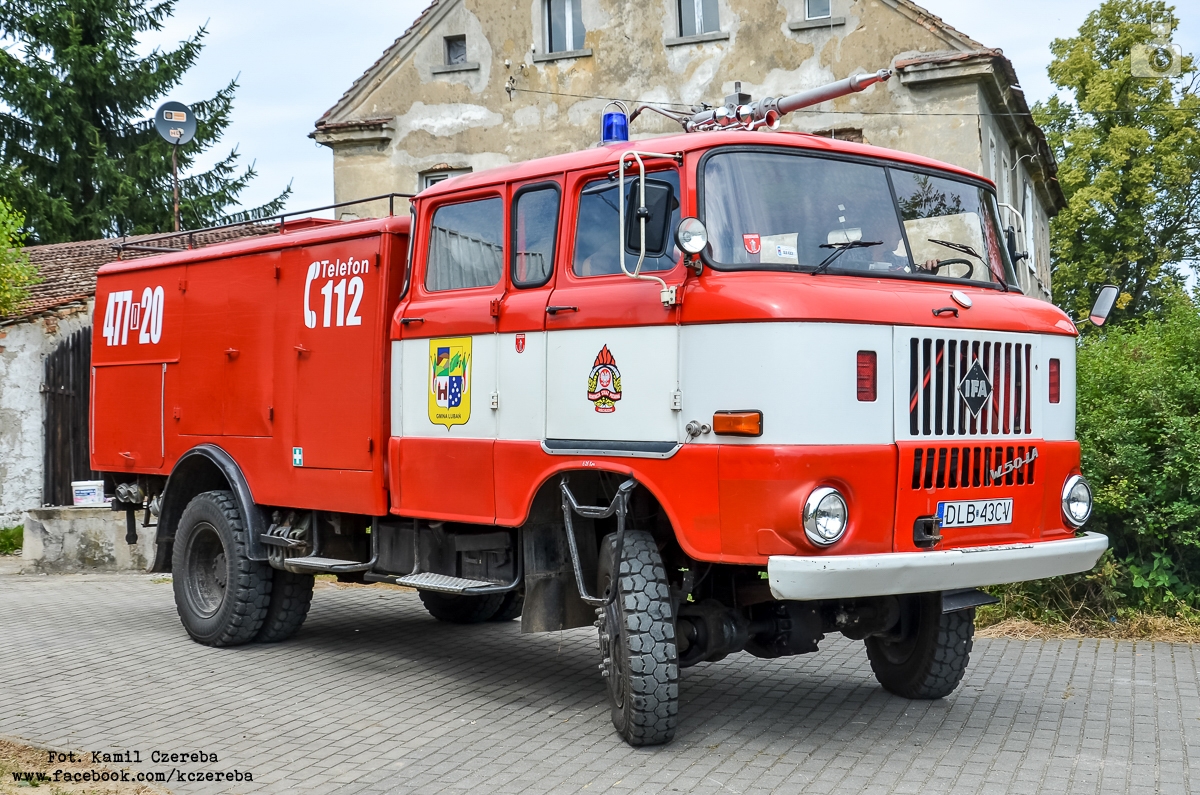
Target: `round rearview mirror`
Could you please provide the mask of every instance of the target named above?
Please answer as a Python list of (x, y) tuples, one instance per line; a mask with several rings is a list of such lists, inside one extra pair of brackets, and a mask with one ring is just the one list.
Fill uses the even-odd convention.
[(1103, 326), (1112, 310), (1119, 295), (1119, 288), (1114, 285), (1105, 285), (1101, 289), (1089, 316), (1090, 321), (1097, 326)]
[(675, 233), (676, 244), (681, 250), (689, 254), (697, 254), (704, 250), (708, 243), (707, 231), (703, 223), (694, 216), (681, 219)]

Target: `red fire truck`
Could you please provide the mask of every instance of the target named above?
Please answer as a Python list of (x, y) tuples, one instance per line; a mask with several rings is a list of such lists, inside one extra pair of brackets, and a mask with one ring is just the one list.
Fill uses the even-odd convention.
[[(983, 586), (1087, 570), (1107, 547), (1105, 537), (1080, 531), (1092, 509), (1075, 436), (1075, 322), (1054, 306), (1021, 294), (1014, 275), (1015, 250), (990, 182), (960, 168), (901, 152), (774, 130), (782, 113), (887, 79), (883, 71), (790, 97), (753, 102), (743, 95), (678, 118), (686, 133), (628, 143), (624, 113), (606, 113), (603, 146), (449, 179), (413, 197), (411, 217), (283, 225), (276, 234), (107, 265), (99, 273), (92, 381), (91, 466), (108, 473), (131, 534), (154, 527), (157, 571), (172, 571), (179, 619), (196, 642), (218, 646), (286, 640), (305, 621), (316, 573), (413, 587), (432, 616), (455, 624), (520, 619), (524, 633), (597, 625), (601, 666), (617, 731), (634, 746), (667, 742), (677, 726), (678, 670), (742, 651), (768, 658), (812, 652), (829, 632), (861, 640), (881, 686), (903, 698), (944, 698), (963, 678)], [(1115, 294), (1106, 287), (1092, 319), (1102, 324)]]

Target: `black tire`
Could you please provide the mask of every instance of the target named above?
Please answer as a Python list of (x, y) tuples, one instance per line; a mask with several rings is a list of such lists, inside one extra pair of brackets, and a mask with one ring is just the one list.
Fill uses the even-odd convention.
[(452, 595), (433, 591), (421, 590), (418, 595), (427, 610), (436, 620), (456, 624), (474, 624), (488, 621), (496, 614), (505, 598), (505, 594), (475, 595)]
[(500, 622), (510, 621), (517, 618), (522, 614), (524, 602), (524, 593), (519, 589), (503, 594), (504, 598), (494, 615), (490, 617), (489, 621)]
[[(624, 740), (632, 746), (646, 746), (667, 743), (673, 738), (677, 723), (679, 674), (674, 619), (666, 570), (653, 537), (646, 531), (626, 530), (616, 583), (617, 597), (606, 607), (598, 610), (599, 641), (603, 660), (601, 668), (606, 680), (613, 725)], [(602, 541), (598, 570), (598, 592), (607, 594), (612, 578), (614, 534)]]
[(282, 570), (273, 570), (271, 595), (265, 618), (254, 640), (261, 643), (274, 643), (283, 641), (289, 638), (299, 630), (305, 620), (310, 608), (315, 581), (315, 575), (289, 572)]
[(184, 627), (193, 640), (209, 646), (231, 646), (246, 643), (255, 637), (267, 614), (272, 585), (271, 570), (267, 563), (250, 560), (247, 555), (246, 531), (234, 497), (230, 491), (209, 491), (198, 495), (188, 504), (180, 519), (172, 552), (173, 586), (177, 611)]
[(942, 614), (942, 602), (940, 592), (912, 596), (902, 600), (902, 634), (894, 638), (876, 636), (865, 639), (868, 657), (876, 679), (890, 693), (909, 699), (940, 699), (953, 692), (964, 676), (972, 646), (975, 612), (974, 608)]

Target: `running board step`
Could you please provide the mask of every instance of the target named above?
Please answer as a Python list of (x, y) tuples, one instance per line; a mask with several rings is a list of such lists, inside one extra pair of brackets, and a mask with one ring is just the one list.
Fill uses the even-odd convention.
[(410, 575), (395, 577), (393, 581), (395, 584), (420, 589), (455, 594), (460, 594), (474, 588), (495, 587), (497, 583), (462, 578), (433, 573), (423, 572)]
[(328, 558), (324, 557), (309, 556), (285, 559), (284, 566), (286, 570), (295, 573), (350, 573), (367, 571), (373, 566), (373, 562), (366, 562)]

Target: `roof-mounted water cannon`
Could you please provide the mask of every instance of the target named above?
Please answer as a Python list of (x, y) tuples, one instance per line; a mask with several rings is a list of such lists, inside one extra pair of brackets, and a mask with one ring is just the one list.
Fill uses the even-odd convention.
[(720, 107), (706, 109), (690, 115), (673, 113), (648, 105), (641, 106), (629, 117), (632, 122), (642, 110), (652, 110), (679, 121), (687, 132), (727, 129), (776, 129), (782, 116), (797, 110), (861, 91), (876, 83), (887, 81), (892, 75), (891, 69), (883, 69), (871, 75), (857, 75), (826, 85), (781, 98), (769, 97), (752, 102), (750, 95), (742, 92), (740, 82), (735, 82), (735, 90)]

